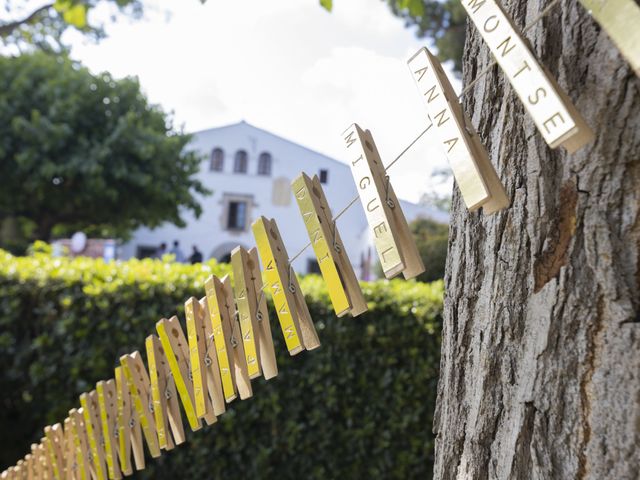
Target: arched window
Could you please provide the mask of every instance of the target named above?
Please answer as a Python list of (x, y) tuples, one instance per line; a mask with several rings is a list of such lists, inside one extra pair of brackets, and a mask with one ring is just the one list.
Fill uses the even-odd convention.
[(217, 147), (212, 150), (210, 161), (210, 171), (216, 171), (218, 172), (223, 171), (224, 163), (224, 152), (221, 148)]
[(247, 173), (248, 156), (246, 151), (242, 150), (238, 150), (235, 155), (234, 164), (234, 173)]
[(271, 154), (267, 152), (264, 152), (260, 154), (258, 161), (258, 175), (265, 175), (267, 176), (271, 174), (271, 169), (272, 159)]

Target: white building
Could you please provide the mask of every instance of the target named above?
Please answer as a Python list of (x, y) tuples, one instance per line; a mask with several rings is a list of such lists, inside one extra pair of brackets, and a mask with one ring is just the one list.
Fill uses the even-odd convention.
[[(168, 223), (154, 229), (142, 228), (136, 231), (130, 241), (122, 247), (120, 254), (122, 258), (152, 256), (163, 241), (170, 249), (174, 240), (178, 240), (182, 250), (188, 259), (194, 245), (202, 252), (205, 260), (212, 257), (227, 262), (232, 249), (239, 245), (249, 248), (255, 245), (250, 224), (260, 215), (276, 219), (290, 258), (310, 241), (291, 190), (291, 182), (303, 171), (310, 176), (319, 175), (333, 213), (337, 213), (351, 201), (357, 193), (349, 166), (338, 161), (242, 121), (236, 124), (196, 132), (189, 146), (205, 155), (198, 178), (214, 194), (199, 198), (203, 211), (197, 220), (189, 211), (183, 217), (188, 226), (180, 228)], [(361, 204), (357, 202), (336, 223), (357, 275), (362, 278), (369, 277), (377, 260)], [(422, 216), (443, 222), (449, 221), (447, 213), (402, 201), (402, 207), (408, 221)], [(318, 271), (313, 249), (309, 248), (294, 263), (295, 270), (302, 273)]]

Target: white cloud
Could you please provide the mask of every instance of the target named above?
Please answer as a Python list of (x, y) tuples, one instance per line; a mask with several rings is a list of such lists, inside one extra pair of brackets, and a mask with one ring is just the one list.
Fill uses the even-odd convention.
[[(143, 21), (122, 20), (108, 26), (108, 38), (96, 45), (74, 36), (72, 55), (96, 71), (107, 70), (118, 76), (137, 75), (150, 100), (175, 113), (176, 124), (183, 124), (190, 132), (244, 119), (268, 130), (342, 160), (343, 150), (339, 135), (350, 123), (357, 122), (371, 130), (386, 164), (390, 162), (427, 124), (425, 111), (406, 66), (406, 59), (424, 43), (390, 13), (385, 3), (379, 0), (335, 0), (333, 13), (324, 12), (316, 0), (236, 0), (229, 2), (210, 0), (203, 6), (196, 0), (151, 1)], [(431, 186), (429, 172), (446, 164), (439, 146), (428, 132), (392, 170), (392, 180), (400, 197), (414, 201)], [(109, 11), (98, 12), (106, 19)]]

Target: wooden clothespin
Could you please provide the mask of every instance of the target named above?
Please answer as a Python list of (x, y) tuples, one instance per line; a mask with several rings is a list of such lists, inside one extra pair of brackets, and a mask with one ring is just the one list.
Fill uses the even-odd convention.
[(155, 458), (160, 456), (157, 433), (155, 426), (155, 419), (153, 415), (153, 404), (150, 393), (150, 382), (148, 374), (139, 352), (135, 350), (132, 354), (120, 356), (120, 360), (129, 388), (133, 405), (135, 409), (151, 456)]
[(45, 436), (48, 441), (46, 445), (47, 451), (53, 470), (55, 478), (61, 480), (65, 479), (65, 467), (66, 469), (64, 450), (64, 434), (62, 425), (58, 423), (52, 426), (47, 426), (44, 430)]
[(242, 344), (237, 339), (240, 334), (239, 324), (236, 318), (236, 310), (231, 289), (231, 283), (228, 274), (221, 280), (214, 276), (210, 276), (205, 283), (206, 299), (210, 323), (216, 351), (224, 397), (227, 403), (232, 402), (239, 393), (241, 399), (252, 397), (252, 390)]
[(476, 26), (503, 71), (535, 123), (548, 145), (552, 148), (563, 146), (571, 153), (593, 140), (594, 135), (567, 95), (557, 84), (554, 78), (537, 60), (511, 19), (505, 13), (496, 0), (463, 0), (461, 3)]
[(40, 469), (42, 478), (46, 478), (48, 480), (55, 478), (53, 470), (47, 451), (47, 446), (48, 440), (46, 437), (42, 437), (38, 446), (38, 454), (40, 461)]
[(402, 272), (406, 279), (412, 278), (424, 272), (425, 268), (403, 213), (370, 132), (362, 130), (357, 124), (353, 124), (342, 134), (349, 157), (352, 172), (365, 213), (374, 238), (374, 243), (386, 278), (392, 278)]
[(63, 428), (63, 453), (66, 470), (65, 479), (70, 480), (75, 480), (80, 477), (77, 473), (76, 453), (72, 427), (72, 421), (69, 416), (62, 422)]
[(30, 454), (26, 454), (24, 460), (25, 467), (26, 471), (26, 475), (24, 478), (27, 480), (34, 480), (34, 470), (33, 466), (32, 455)]
[(38, 448), (38, 444), (33, 443), (30, 447), (32, 464), (33, 478), (40, 480), (44, 477), (41, 469), (41, 465), (40, 456)]
[(91, 476), (90, 469), (91, 469), (89, 460), (90, 456), (90, 452), (86, 435), (86, 430), (84, 424), (83, 413), (82, 409), (79, 410), (74, 408), (69, 411), (69, 417), (71, 421), (70, 427), (75, 449), (76, 477), (82, 480), (90, 480)]
[(266, 279), (272, 295), (283, 334), (290, 355), (294, 355), (305, 349), (310, 350), (320, 347), (320, 342), (295, 273), (289, 261), (287, 253), (275, 220), (261, 216), (252, 225), (253, 231)]
[[(238, 311), (240, 328), (249, 377), (252, 379), (262, 375), (264, 369), (265, 380), (277, 375), (275, 352), (270, 332), (268, 313), (264, 308), (260, 309), (264, 296), (263, 289), (256, 290), (256, 281), (259, 276), (262, 284), (259, 268), (256, 262), (257, 251), (253, 248), (254, 255), (242, 247), (238, 246), (231, 252), (231, 262), (233, 270), (235, 299)], [(266, 317), (266, 325), (260, 325), (265, 322)]]
[(472, 211), (484, 206), (484, 213), (490, 214), (509, 206), (509, 200), (485, 149), (467, 115), (463, 112), (456, 95), (439, 61), (426, 48), (421, 48), (407, 63), (427, 108), (428, 114), (440, 140), (467, 208)]
[(170, 450), (185, 441), (185, 434), (179, 408), (177, 392), (175, 383), (171, 377), (171, 373), (168, 362), (159, 338), (155, 335), (149, 335), (145, 341), (151, 386), (151, 394), (154, 406), (154, 414), (160, 449)]
[(326, 283), (329, 294), (335, 313), (339, 318), (349, 312), (353, 316), (357, 316), (367, 311), (367, 304), (339, 233), (320, 182), (316, 175), (312, 179), (303, 173), (291, 184), (323, 277)]
[(226, 411), (225, 395), (223, 389), (221, 376), (216, 351), (215, 342), (206, 295), (199, 300), (199, 308), (194, 310), (201, 315), (198, 316), (197, 327), (201, 333), (204, 341), (204, 353), (203, 358), (205, 377), (208, 392), (215, 415), (218, 416)]
[(213, 350), (208, 347), (214, 347), (208, 340), (204, 311), (201, 304), (194, 296), (185, 301), (185, 311), (190, 363), (196, 413), (199, 418), (204, 418), (208, 425), (215, 422), (217, 416), (225, 412), (224, 398), (221, 385), (214, 382), (213, 377), (211, 358)]
[(107, 474), (105, 466), (105, 462), (101, 428), (98, 409), (97, 392), (94, 390), (88, 393), (84, 393), (80, 395), (80, 402), (83, 410), (84, 422), (91, 454), (93, 461), (93, 471), (97, 480), (107, 480)]
[(170, 319), (162, 319), (155, 325), (163, 348), (182, 404), (189, 424), (193, 432), (199, 430), (202, 426), (196, 412), (190, 366), (189, 361), (188, 344), (177, 317), (175, 315)]
[(136, 470), (141, 470), (145, 468), (145, 462), (142, 441), (142, 434), (140, 422), (136, 411), (132, 404), (130, 391), (123, 367), (120, 366), (115, 368), (115, 376), (117, 396), (118, 420), (119, 444), (118, 454), (121, 471), (126, 475), (131, 475), (133, 471), (131, 459), (131, 451), (133, 453)]
[(101, 424), (102, 428), (104, 443), (105, 456), (109, 478), (113, 480), (120, 480), (122, 476), (119, 465), (117, 453), (118, 449), (117, 428), (117, 398), (115, 381), (112, 379), (105, 381), (99, 381), (96, 386), (97, 390)]
[(256, 246), (248, 250), (249, 258), (247, 265), (249, 271), (250, 281), (253, 285), (254, 296), (249, 298), (255, 298), (256, 302), (256, 312), (258, 332), (257, 338), (260, 354), (260, 360), (264, 378), (268, 380), (278, 375), (277, 362), (270, 325), (270, 322), (267, 303), (259, 259), (258, 252)]

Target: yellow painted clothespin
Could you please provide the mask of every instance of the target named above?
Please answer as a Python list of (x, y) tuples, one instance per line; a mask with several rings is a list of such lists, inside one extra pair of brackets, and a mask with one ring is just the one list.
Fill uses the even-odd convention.
[(367, 304), (339, 233), (320, 182), (317, 176), (312, 179), (303, 173), (293, 181), (292, 187), (323, 277), (326, 283), (332, 305), (337, 316), (341, 317), (347, 313), (356, 316), (367, 311)]
[[(269, 379), (278, 374), (277, 370), (274, 347), (270, 333), (270, 326), (268, 338), (265, 330), (261, 324), (265, 321), (264, 310), (259, 310), (259, 305), (264, 297), (263, 291), (257, 292), (255, 281), (260, 274), (255, 258), (245, 248), (238, 246), (231, 252), (231, 261), (234, 277), (234, 290), (244, 351), (249, 377), (253, 379), (263, 374), (262, 370), (265, 369), (265, 378)], [(267, 325), (269, 320), (266, 316)]]
[(362, 130), (357, 124), (352, 124), (342, 135), (347, 151), (352, 172), (367, 219), (374, 238), (374, 243), (386, 278), (392, 278), (402, 272), (406, 279), (412, 278), (424, 272), (425, 268), (399, 202), (394, 191), (370, 132)]
[(148, 374), (139, 352), (135, 350), (132, 354), (120, 356), (120, 360), (129, 388), (132, 402), (138, 417), (147, 446), (152, 457), (159, 457), (161, 453), (158, 444), (157, 432), (155, 426), (155, 419), (153, 415), (153, 404), (150, 393), (150, 382)]
[(496, 0), (462, 0), (462, 4), (492, 53), (497, 62), (505, 74), (547, 143), (552, 149), (562, 145), (571, 153), (593, 140), (594, 136), (593, 132), (586, 123), (564, 91), (558, 86), (554, 78), (535, 58), (521, 34)]
[(151, 394), (154, 406), (154, 414), (160, 449), (170, 450), (176, 445), (183, 443), (185, 439), (185, 434), (179, 408), (177, 390), (171, 374), (168, 362), (159, 338), (155, 335), (149, 335), (145, 341), (151, 386)]
[(467, 208), (472, 211), (482, 207), (487, 215), (508, 207), (509, 200), (485, 149), (468, 117), (463, 111), (455, 93), (438, 59), (429, 52), (426, 48), (422, 48), (407, 62), (425, 104), (430, 118), (442, 145)]
[(96, 386), (98, 395), (98, 400), (100, 412), (100, 417), (103, 435), (106, 464), (109, 478), (113, 480), (120, 480), (122, 476), (119, 465), (118, 458), (117, 419), (117, 398), (115, 381), (111, 379), (107, 381), (99, 381)]
[(86, 434), (86, 430), (84, 424), (83, 411), (74, 408), (69, 411), (69, 417), (71, 421), (71, 426), (72, 434), (75, 450), (75, 462), (77, 469), (76, 478), (83, 480), (90, 480), (91, 476), (91, 468), (89, 460), (90, 456), (90, 451)]
[(58, 423), (52, 426), (45, 427), (44, 432), (48, 441), (46, 445), (47, 451), (53, 470), (55, 478), (62, 480), (65, 478), (65, 468), (64, 443), (64, 434), (62, 425)]
[(185, 301), (185, 310), (190, 364), (196, 414), (200, 418), (204, 418), (208, 425), (215, 422), (217, 415), (224, 413), (225, 407), (221, 385), (216, 385), (211, 381), (210, 358), (208, 362), (207, 335), (204, 315), (201, 304), (194, 296)]
[(170, 368), (181, 402), (186, 414), (189, 425), (193, 431), (199, 430), (202, 426), (196, 412), (189, 360), (188, 344), (181, 327), (178, 318), (174, 316), (170, 319), (162, 319), (155, 325)]
[(320, 342), (295, 273), (289, 261), (285, 247), (275, 221), (261, 216), (252, 225), (253, 231), (267, 283), (271, 292), (280, 324), (290, 356), (294, 355), (305, 349), (311, 350), (320, 346)]
[(215, 347), (224, 397), (227, 403), (232, 402), (239, 393), (241, 399), (252, 397), (252, 390), (241, 342), (236, 339), (240, 334), (238, 322), (235, 318), (236, 310), (231, 290), (231, 283), (228, 275), (221, 280), (214, 276), (210, 276), (205, 283), (206, 299), (210, 325)]
[(117, 396), (119, 444), (118, 454), (121, 471), (126, 475), (130, 475), (134, 472), (131, 460), (131, 453), (133, 453), (136, 470), (141, 470), (145, 468), (145, 461), (142, 440), (142, 434), (141, 425), (135, 408), (132, 403), (129, 385), (122, 366), (115, 367), (115, 376)]
[(82, 407), (86, 432), (93, 461), (93, 469), (96, 480), (106, 480), (107, 478), (105, 463), (101, 425), (99, 417), (97, 393), (94, 390), (88, 393), (84, 393), (80, 395), (80, 402)]

